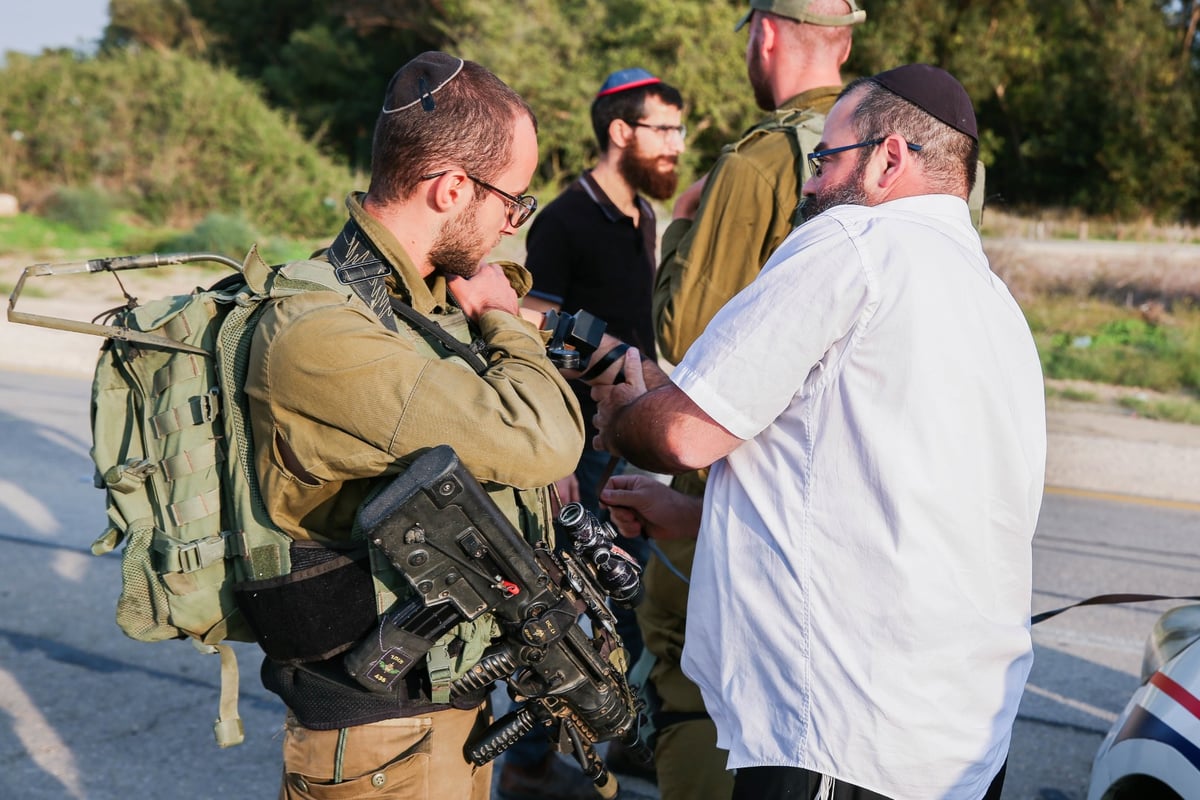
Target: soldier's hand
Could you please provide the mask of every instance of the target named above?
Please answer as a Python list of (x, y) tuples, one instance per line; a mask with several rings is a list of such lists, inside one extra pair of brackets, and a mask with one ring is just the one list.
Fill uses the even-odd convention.
[(560, 501), (563, 505), (580, 501), (579, 483), (577, 477), (572, 473), (556, 481), (554, 485)]
[(520, 314), (517, 294), (501, 265), (483, 262), (472, 277), (451, 276), (448, 280), (448, 286), (455, 299), (464, 312), (472, 321), (477, 321), (486, 311), (499, 310), (515, 315)]

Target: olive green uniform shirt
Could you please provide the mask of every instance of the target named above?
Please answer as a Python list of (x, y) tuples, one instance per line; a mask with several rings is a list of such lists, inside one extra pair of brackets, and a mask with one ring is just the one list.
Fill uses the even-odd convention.
[[(465, 467), (479, 480), (524, 489), (546, 486), (574, 469), (583, 445), (583, 421), (573, 392), (546, 356), (542, 333), (520, 317), (496, 310), (484, 313), (473, 330), (486, 343), (489, 366), (482, 377), (458, 358), (442, 358), (420, 346), (403, 320), (397, 320), (401, 333), (392, 332), (347, 288), (346, 292), (310, 291), (270, 302), (254, 334), (246, 384), (260, 487), (270, 518), (294, 538), (326, 541), (349, 538), (356, 510), (378, 477), (400, 473), (417, 450), (445, 443), (454, 448)], [(386, 278), (389, 292), (449, 330), (466, 328), (464, 314), (449, 302), (445, 279), (437, 274), (424, 281), (396, 239), (362, 208), (360, 194), (347, 199), (351, 214), (393, 270)]]
[[(768, 258), (792, 230), (795, 213), (802, 198), (798, 165), (805, 180), (809, 169), (805, 156), (816, 149), (825, 118), (842, 87), (833, 86), (809, 90), (784, 103), (779, 110), (749, 129), (738, 142), (724, 148), (710, 172), (694, 220), (674, 220), (663, 234), (661, 264), (657, 274), (653, 311), (660, 352), (665, 359), (676, 364), (721, 307), (752, 281)], [(806, 124), (796, 128), (797, 136), (777, 126), (780, 118), (808, 111)]]

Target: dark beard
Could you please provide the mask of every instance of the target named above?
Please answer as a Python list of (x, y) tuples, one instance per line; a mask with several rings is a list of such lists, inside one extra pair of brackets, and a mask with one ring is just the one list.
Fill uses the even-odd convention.
[(483, 247), (483, 238), (477, 228), (477, 207), (480, 201), (477, 199), (457, 218), (443, 226), (429, 252), (429, 261), (435, 269), (447, 275), (457, 275), (469, 279), (477, 272), (480, 262), (490, 249)]
[(863, 187), (866, 164), (866, 159), (860, 157), (853, 171), (847, 179), (837, 186), (831, 187), (819, 194), (807, 196), (799, 208), (803, 221), (807, 221), (832, 207), (842, 205), (871, 205)]
[[(636, 191), (658, 200), (666, 200), (674, 195), (678, 181), (678, 173), (673, 169), (665, 174), (657, 169), (660, 157), (644, 158), (633, 147), (623, 150), (618, 162), (618, 169), (621, 176)], [(677, 160), (672, 158), (671, 160), (673, 167)]]

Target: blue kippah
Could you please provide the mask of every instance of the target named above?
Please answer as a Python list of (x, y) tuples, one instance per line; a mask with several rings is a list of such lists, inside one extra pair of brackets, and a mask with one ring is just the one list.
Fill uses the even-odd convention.
[(643, 86), (660, 83), (660, 79), (644, 69), (635, 67), (617, 71), (607, 77), (595, 97), (599, 97)]

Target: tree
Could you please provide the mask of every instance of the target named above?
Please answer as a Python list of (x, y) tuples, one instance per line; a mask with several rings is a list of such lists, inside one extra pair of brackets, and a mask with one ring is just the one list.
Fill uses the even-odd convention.
[(555, 185), (576, 176), (596, 155), (588, 108), (605, 75), (622, 68), (640, 65), (680, 89), (686, 101), (685, 120), (689, 127), (688, 151), (684, 158), (685, 171), (705, 171), (722, 145), (738, 137), (757, 115), (745, 76), (744, 60), (745, 32), (736, 35), (732, 30), (745, 5), (735, 0), (584, 0), (568, 3), (552, 0), (504, 3), (487, 0), (464, 0), (446, 9), (444, 35), (461, 54), (493, 69), (527, 99), (539, 117), (543, 178)]
[(110, 20), (101, 40), (101, 48), (110, 50), (127, 47), (145, 47), (156, 52), (181, 52), (194, 55), (203, 53), (207, 46), (207, 35), (202, 24), (191, 14), (185, 0), (110, 0), (109, 8)]
[[(268, 101), (291, 112), (306, 132), (319, 138), (326, 150), (362, 169), (368, 164), (371, 129), (387, 79), (401, 64), (425, 49), (444, 49), (485, 64), (528, 99), (540, 119), (541, 179), (557, 184), (579, 173), (595, 155), (588, 110), (594, 89), (610, 71), (635, 65), (648, 68), (682, 90), (689, 133), (683, 172), (704, 172), (720, 150), (758, 117), (746, 81), (743, 58), (746, 33), (734, 34), (731, 27), (746, 9), (742, 0), (257, 0), (113, 0), (108, 45), (186, 51), (227, 67), (264, 87)], [(1200, 115), (1200, 0), (895, 0), (859, 0), (869, 19), (857, 29), (847, 76), (870, 74), (908, 62), (929, 62), (944, 67), (960, 78), (975, 104), (981, 127), (981, 157), (988, 166), (989, 202), (1021, 207), (1059, 205), (1126, 217), (1149, 213), (1162, 217), (1200, 216), (1200, 139), (1194, 135)]]
[(1196, 202), (1199, 154), (1196, 142), (1197, 104), (1194, 90), (1195, 64), (1181, 76), (1176, 49), (1184, 36), (1175, 29), (1170, 9), (1178, 3), (1138, 0), (1060, 0), (1054, 3), (1035, 3), (1028, 0), (963, 0), (949, 4), (932, 0), (891, 1), (865, 0), (869, 20), (856, 37), (854, 67), (868, 73), (913, 60), (941, 65), (960, 78), (975, 104), (980, 121), (982, 158), (989, 165), (988, 190), (1013, 204), (1072, 205), (1088, 211), (1130, 217), (1146, 212), (1170, 218)]
[(304, 129), (319, 140), (325, 150), (362, 169), (369, 163), (370, 129), (391, 72), (423, 50), (440, 47), (443, 40), (434, 35), (438, 4), (411, 0), (257, 0), (253, 4), (235, 0), (111, 0), (111, 22), (103, 39), (106, 48), (145, 47), (161, 52), (182, 51), (228, 68), (263, 87), (270, 103), (291, 111)]

